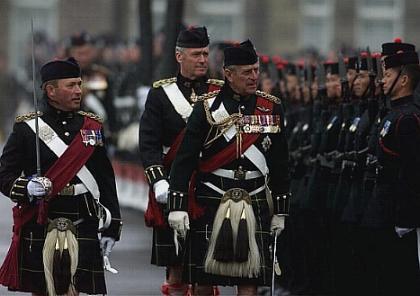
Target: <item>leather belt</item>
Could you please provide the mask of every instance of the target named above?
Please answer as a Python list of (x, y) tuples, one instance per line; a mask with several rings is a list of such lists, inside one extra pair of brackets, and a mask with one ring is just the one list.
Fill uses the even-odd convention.
[[(203, 182), (203, 184), (215, 191), (223, 195), (231, 189), (227, 190), (228, 191), (223, 190), (220, 188), (209, 182)], [(266, 189), (265, 183), (264, 185), (248, 193), (249, 196), (251, 196), (255, 195), (260, 192), (261, 192)], [(241, 190), (246, 192), (245, 190), (238, 188), (240, 189), (236, 188), (235, 189)]]
[(58, 193), (58, 195), (63, 196), (74, 196), (82, 194), (89, 192), (88, 191), (87, 187), (82, 183), (78, 183), (80, 184), (72, 184), (65, 187)]
[(259, 171), (248, 171), (244, 170), (240, 167), (236, 170), (217, 169), (211, 173), (214, 174), (214, 175), (230, 179), (241, 180), (247, 180), (254, 179), (260, 177), (262, 177), (262, 173)]

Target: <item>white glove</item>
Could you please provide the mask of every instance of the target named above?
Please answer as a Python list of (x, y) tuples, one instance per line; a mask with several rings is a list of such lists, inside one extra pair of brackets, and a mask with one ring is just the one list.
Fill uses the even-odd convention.
[(160, 203), (165, 204), (167, 203), (168, 197), (169, 183), (165, 180), (160, 180), (154, 184), (153, 187), (153, 192), (154, 190), (156, 200)]
[(190, 229), (189, 226), (189, 220), (188, 213), (184, 211), (173, 211), (169, 213), (168, 220), (170, 227), (176, 231), (180, 237), (185, 238), (188, 230)]
[(285, 216), (275, 215), (273, 215), (270, 228), (271, 232), (277, 236), (280, 235), (280, 234), (285, 227)]
[(31, 196), (40, 197), (48, 195), (51, 191), (52, 187), (52, 183), (51, 182), (48, 178), (44, 177), (35, 177), (28, 182), (27, 187), (27, 191), (30, 197)]
[(115, 239), (111, 237), (103, 236), (100, 240), (100, 246), (103, 251), (103, 256), (109, 256), (115, 244)]
[(395, 230), (397, 234), (399, 237), (400, 238), (401, 238), (408, 233), (414, 230), (416, 228), (403, 228), (396, 226), (395, 225)]

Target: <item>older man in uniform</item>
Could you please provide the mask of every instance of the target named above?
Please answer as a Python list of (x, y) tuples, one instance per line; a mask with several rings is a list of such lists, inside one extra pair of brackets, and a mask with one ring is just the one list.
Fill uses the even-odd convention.
[[(72, 57), (67, 60), (58, 60), (47, 63), (41, 68), (42, 88), (46, 105), (42, 112), (38, 112), (39, 133), (36, 135), (36, 113), (18, 116), (12, 132), (5, 146), (0, 161), (0, 190), (18, 204), (13, 209), (14, 226), (12, 243), (7, 256), (0, 271), (0, 283), (15, 291), (31, 292), (35, 295), (59, 295), (69, 293), (76, 296), (79, 292), (90, 294), (106, 294), (104, 266), (115, 242), (120, 236), (121, 220), (113, 170), (105, 149), (105, 141), (100, 118), (93, 114), (80, 111), (81, 95), (81, 78), (80, 67)], [(39, 150), (40, 162), (40, 169), (37, 163), (36, 138), (39, 134), (40, 141)], [(98, 241), (98, 226), (102, 232)]]
[(155, 82), (148, 95), (145, 107), (145, 111), (141, 119), (140, 126), (139, 145), (141, 157), (150, 189), (148, 208), (145, 215), (146, 225), (154, 227), (152, 253), (152, 264), (168, 267), (166, 281), (162, 286), (162, 293), (168, 295), (178, 290), (185, 290), (186, 286), (182, 283), (181, 274), (182, 257), (176, 254), (173, 239), (173, 233), (165, 221), (164, 207), (167, 202), (168, 185), (168, 176), (172, 161), (176, 154), (183, 135), (183, 130), (197, 100), (197, 96), (219, 88), (223, 81), (207, 78), (209, 46), (209, 40), (206, 27), (193, 27), (180, 32), (177, 40), (175, 52), (176, 58), (179, 65), (179, 72), (177, 77), (162, 80)]
[(257, 91), (259, 71), (258, 57), (251, 42), (248, 40), (237, 46), (226, 48), (224, 62), (225, 84), (220, 91), (206, 94), (202, 96), (203, 101), (196, 105), (187, 125), (185, 135), (172, 167), (170, 178), (170, 189), (168, 207), (170, 211), (168, 219), (170, 225), (177, 233), (176, 240), (187, 236), (186, 259), (184, 273), (185, 279), (192, 283), (200, 285), (202, 289), (194, 291), (200, 295), (207, 295), (211, 290), (204, 291), (204, 286), (219, 285), (238, 285), (238, 295), (256, 295), (258, 286), (271, 285), (271, 266), (269, 249), (270, 241), (270, 228), (277, 236), (284, 227), (285, 217), (288, 213), (289, 197), (288, 148), (284, 132), (282, 105), (279, 98)]

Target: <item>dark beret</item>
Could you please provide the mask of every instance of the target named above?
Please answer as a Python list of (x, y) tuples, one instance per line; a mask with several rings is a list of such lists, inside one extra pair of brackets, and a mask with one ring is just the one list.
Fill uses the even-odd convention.
[(384, 68), (386, 69), (412, 64), (419, 64), (419, 60), (418, 55), (415, 51), (411, 51), (407, 52), (403, 52), (392, 55), (385, 57), (384, 62)]
[(231, 46), (224, 49), (224, 66), (237, 65), (250, 65), (255, 64), (258, 60), (258, 56), (256, 52), (255, 47), (249, 39), (235, 46)]
[(200, 48), (207, 47), (209, 44), (209, 36), (208, 36), (206, 27), (202, 26), (204, 27), (191, 27), (185, 30), (182, 30), (179, 34), (177, 38), (176, 45), (177, 47), (188, 48)]
[(66, 60), (56, 60), (48, 62), (42, 66), (40, 71), (42, 83), (43, 84), (48, 81), (54, 80), (58, 79), (73, 78), (81, 77), (81, 70), (76, 60), (72, 56)]

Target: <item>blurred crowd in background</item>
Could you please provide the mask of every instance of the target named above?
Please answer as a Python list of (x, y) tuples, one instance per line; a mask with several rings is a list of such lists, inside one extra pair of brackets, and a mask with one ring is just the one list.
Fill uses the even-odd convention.
[[(38, 74), (41, 66), (46, 62), (55, 58), (60, 59), (72, 56), (76, 58), (81, 65), (83, 77), (84, 101), (84, 109), (96, 113), (104, 118), (110, 137), (110, 152), (112, 156), (126, 160), (137, 159), (138, 125), (148, 91), (151, 85), (147, 82), (170, 77), (158, 77), (157, 70), (163, 55), (165, 38), (165, 33), (162, 29), (153, 37), (153, 65), (155, 74), (153, 78), (145, 77), (145, 73), (142, 69), (143, 59), (140, 40), (127, 41), (111, 35), (102, 35), (94, 36), (85, 31), (75, 33), (64, 40), (53, 40), (43, 32), (35, 32), (33, 37), (35, 66), (35, 86), (37, 97), (41, 98), (41, 92)], [(27, 40), (25, 67), (24, 71), (11, 73), (7, 71), (7, 61), (5, 57), (0, 55), (0, 143), (4, 141), (10, 131), (16, 115), (33, 111), (32, 56), (32, 39)], [(279, 79), (277, 65), (284, 65), (285, 60), (295, 60), (297, 56), (302, 56), (309, 63), (313, 64), (320, 58), (316, 50), (307, 50), (303, 52), (296, 52), (296, 56), (271, 56), (260, 55), (262, 64), (264, 89), (269, 93)], [(222, 79), (223, 49), (234, 41), (211, 41), (210, 47), (209, 68), (209, 77)], [(353, 51), (345, 48), (343, 52), (351, 55)], [(334, 53), (330, 54), (327, 59), (333, 58)], [(303, 63), (303, 59), (298, 63)]]

